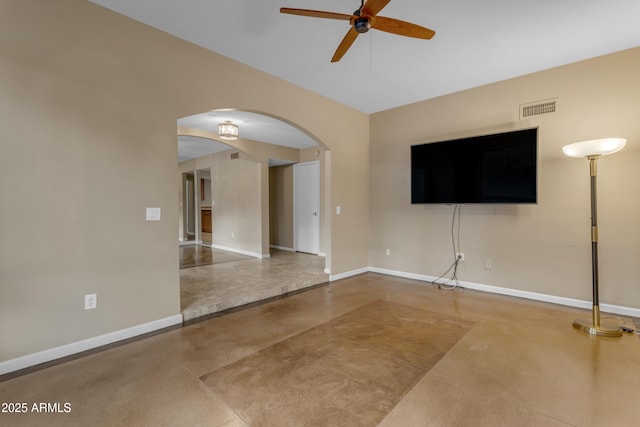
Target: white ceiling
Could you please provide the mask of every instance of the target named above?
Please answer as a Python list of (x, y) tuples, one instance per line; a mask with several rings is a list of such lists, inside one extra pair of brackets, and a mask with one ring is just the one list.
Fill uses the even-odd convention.
[[(436, 30), (433, 40), (413, 39), (373, 30), (361, 35), (339, 63), (330, 63), (332, 55), (349, 28), (349, 22), (280, 14), (279, 7), (311, 9), (350, 14), (361, 6), (357, 0), (90, 0), (154, 27), (367, 113), (371, 113), (633, 47), (640, 46), (639, 16), (640, 0), (392, 0), (379, 14), (411, 22)], [(267, 135), (260, 139), (278, 142)]]

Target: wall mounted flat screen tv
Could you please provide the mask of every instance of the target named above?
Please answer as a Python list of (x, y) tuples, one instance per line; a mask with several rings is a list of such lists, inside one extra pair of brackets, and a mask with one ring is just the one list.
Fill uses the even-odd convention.
[(495, 134), (411, 146), (411, 204), (532, 204), (537, 202), (537, 128), (527, 129)]

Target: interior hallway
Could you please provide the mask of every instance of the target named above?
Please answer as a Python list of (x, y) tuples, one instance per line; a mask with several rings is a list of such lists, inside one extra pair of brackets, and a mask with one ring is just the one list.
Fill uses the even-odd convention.
[(271, 249), (271, 258), (259, 259), (235, 253), (199, 245), (180, 246), (180, 267), (181, 311), (186, 322), (197, 318), (309, 287), (329, 281), (329, 275), (324, 273), (325, 258), (308, 254)]
[(572, 319), (589, 315), (588, 311), (472, 291), (444, 291), (420, 282), (369, 273), (336, 282), (97, 353), (4, 382), (0, 388), (0, 402), (53, 402), (70, 403), (70, 413), (0, 413), (0, 425), (69, 426), (103, 425), (250, 426), (537, 426), (633, 426), (640, 418), (637, 395), (640, 384), (640, 339), (629, 334), (619, 338), (589, 337), (571, 328)]

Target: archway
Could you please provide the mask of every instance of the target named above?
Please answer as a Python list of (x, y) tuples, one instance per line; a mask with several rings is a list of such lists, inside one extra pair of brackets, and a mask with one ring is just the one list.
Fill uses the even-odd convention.
[[(223, 109), (199, 114), (178, 120), (178, 137), (200, 140), (215, 144), (225, 144), (220, 151), (191, 159), (182, 159), (180, 171), (205, 169), (210, 171), (211, 187), (212, 247), (258, 258), (269, 258), (274, 248), (284, 249), (280, 243), (272, 240), (273, 221), (284, 222), (284, 226), (293, 227), (292, 223), (287, 224), (279, 216), (272, 216), (270, 196), (276, 187), (270, 184), (270, 177), (279, 174), (278, 170), (303, 162), (315, 161), (319, 164), (321, 173), (320, 192), (321, 198), (320, 253), (322, 260), (319, 270), (322, 275), (329, 269), (329, 242), (330, 228), (329, 215), (324, 214), (325, 206), (329, 206), (327, 190), (329, 150), (309, 133), (285, 120), (258, 112)], [(237, 140), (222, 140), (217, 133), (217, 125), (227, 121), (237, 123), (241, 132)], [(305, 286), (293, 284), (283, 288), (291, 290)], [(329, 280), (327, 275), (320, 282)], [(259, 135), (261, 125), (264, 133)]]

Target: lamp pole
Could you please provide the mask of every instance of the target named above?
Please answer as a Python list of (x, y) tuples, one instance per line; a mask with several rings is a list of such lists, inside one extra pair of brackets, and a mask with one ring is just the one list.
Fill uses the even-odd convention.
[[(573, 326), (586, 332), (599, 334), (601, 327), (600, 320), (599, 297), (599, 284), (598, 261), (598, 237), (597, 214), (597, 161), (600, 155), (587, 156), (590, 164), (590, 187), (591, 209), (591, 238), (592, 260), (592, 298), (593, 302), (592, 313), (592, 325), (585, 325), (583, 321), (575, 320)], [(592, 328), (596, 332), (591, 332)]]

